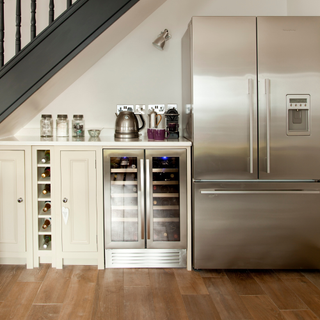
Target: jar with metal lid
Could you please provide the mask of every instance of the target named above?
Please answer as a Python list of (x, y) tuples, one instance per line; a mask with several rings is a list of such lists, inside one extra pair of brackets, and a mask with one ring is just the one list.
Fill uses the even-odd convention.
[(50, 114), (43, 114), (41, 115), (40, 124), (40, 136), (43, 137), (52, 137), (53, 135), (53, 124), (52, 115)]
[(59, 137), (68, 137), (69, 135), (69, 124), (68, 115), (64, 114), (59, 114), (57, 115), (56, 124), (56, 136)]
[(85, 123), (83, 117), (83, 115), (73, 115), (72, 124), (72, 136), (75, 137), (84, 137), (85, 129)]

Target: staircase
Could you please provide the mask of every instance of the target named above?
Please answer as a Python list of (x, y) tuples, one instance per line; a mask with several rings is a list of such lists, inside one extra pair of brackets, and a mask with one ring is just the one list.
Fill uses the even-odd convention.
[[(93, 59), (92, 63), (83, 60), (74, 58), (85, 49), (90, 48), (89, 44), (96, 40), (97, 44), (102, 38), (105, 49), (99, 44), (103, 55), (113, 47), (166, 0), (77, 0), (62, 14), (3, 66), (0, 69), (0, 138), (12, 135), (37, 115), (46, 105), (33, 101), (28, 107), (28, 101), (32, 100), (31, 96), (45, 87), (58, 87), (53, 94), (57, 95), (74, 81), (101, 57), (98, 52), (92, 53)], [(73, 66), (73, 70), (83, 70), (78, 72), (68, 72), (68, 64), (72, 65), (77, 60), (78, 66)], [(46, 85), (61, 73), (60, 80), (55, 80), (53, 85)], [(24, 111), (19, 110), (22, 103)], [(63, 82), (70, 76), (69, 82)], [(103, 34), (107, 34), (108, 40)]]

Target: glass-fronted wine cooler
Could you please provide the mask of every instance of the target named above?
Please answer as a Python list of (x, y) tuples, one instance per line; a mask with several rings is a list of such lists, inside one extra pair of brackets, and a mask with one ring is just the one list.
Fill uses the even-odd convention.
[(185, 267), (186, 239), (187, 230), (186, 221), (186, 149), (148, 149), (130, 150), (126, 149), (116, 150), (104, 149), (104, 194), (106, 267), (128, 267), (132, 266), (141, 267), (157, 267), (161, 266), (176, 267)]

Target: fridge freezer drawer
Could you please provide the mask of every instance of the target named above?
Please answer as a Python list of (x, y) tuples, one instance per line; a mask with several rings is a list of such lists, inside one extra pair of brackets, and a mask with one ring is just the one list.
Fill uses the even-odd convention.
[(193, 190), (193, 266), (197, 269), (215, 269), (244, 268), (261, 269), (270, 268), (274, 269), (295, 268), (320, 268), (320, 186), (316, 183), (250, 183), (234, 184), (195, 183)]

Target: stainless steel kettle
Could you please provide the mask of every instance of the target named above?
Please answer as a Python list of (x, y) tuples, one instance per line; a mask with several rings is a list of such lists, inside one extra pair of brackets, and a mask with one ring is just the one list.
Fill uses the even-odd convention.
[(130, 140), (139, 138), (139, 131), (144, 128), (145, 124), (145, 122), (142, 115), (139, 114), (142, 124), (140, 128), (139, 125), (137, 117), (132, 111), (121, 111), (117, 116), (115, 124), (115, 133), (114, 137), (119, 140)]

